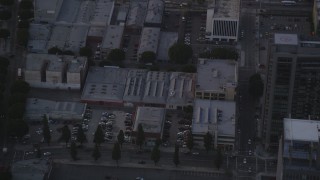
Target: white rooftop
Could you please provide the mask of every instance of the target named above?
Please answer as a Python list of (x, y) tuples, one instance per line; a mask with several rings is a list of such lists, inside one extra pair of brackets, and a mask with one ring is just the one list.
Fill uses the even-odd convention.
[(213, 0), (213, 3), (208, 5), (208, 9), (210, 9), (214, 8), (214, 18), (231, 19), (235, 19), (235, 20), (239, 19), (240, 7), (240, 0)]
[(204, 134), (210, 132), (218, 131), (218, 136), (222, 135), (235, 136), (235, 109), (236, 105), (234, 101), (224, 101), (212, 100), (196, 99), (194, 105), (194, 109), (192, 127), (192, 132), (195, 134)]
[(145, 103), (160, 104), (165, 104), (168, 93), (168, 87), (169, 77), (169, 73), (167, 72), (153, 71), (149, 71), (147, 74), (147, 76), (145, 84), (145, 90), (143, 98), (143, 102)]
[(122, 37), (124, 29), (124, 26), (111, 25), (109, 26), (108, 26), (104, 37), (102, 43), (101, 47), (107, 49), (113, 49), (120, 48)]
[(151, 51), (155, 53), (157, 53), (159, 39), (160, 37), (160, 28), (150, 27), (144, 27), (142, 31), (139, 47), (138, 52), (138, 54), (141, 54), (146, 51)]
[(275, 33), (274, 36), (274, 40), (275, 42), (273, 43), (280, 45), (298, 45), (298, 38), (297, 34), (285, 34)]
[(149, 0), (148, 5), (147, 12), (146, 16), (145, 23), (160, 24), (162, 23), (162, 17), (164, 9), (164, 2), (161, 0)]
[(297, 119), (284, 118), (284, 138), (285, 140), (302, 141), (315, 142), (319, 142), (320, 134), (320, 121), (313, 120)]
[(162, 131), (164, 121), (165, 117), (165, 110), (164, 108), (152, 107), (138, 107), (137, 109), (134, 127), (134, 129), (132, 130), (137, 131), (138, 129), (138, 125), (141, 124), (143, 128), (144, 132), (149, 133), (161, 133)]
[(201, 91), (224, 91), (223, 89), (226, 87), (236, 87), (237, 83), (237, 65), (236, 61), (232, 60), (208, 59), (199, 59), (200, 64), (199, 62), (197, 69), (197, 75), (196, 90)]

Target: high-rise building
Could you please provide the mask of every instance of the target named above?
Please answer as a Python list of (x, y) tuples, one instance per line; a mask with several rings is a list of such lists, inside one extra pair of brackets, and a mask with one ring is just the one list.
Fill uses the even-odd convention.
[(295, 34), (275, 34), (274, 39), (274, 43), (271, 45), (269, 54), (268, 71), (266, 81), (266, 85), (262, 118), (262, 137), (267, 148), (275, 148), (278, 146), (279, 138), (283, 131), (283, 118), (288, 117), (304, 119), (309, 119), (320, 120), (320, 41), (305, 40)]

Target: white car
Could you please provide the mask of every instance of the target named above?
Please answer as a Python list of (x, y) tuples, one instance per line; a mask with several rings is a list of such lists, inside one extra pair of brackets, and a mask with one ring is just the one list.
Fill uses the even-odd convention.
[(243, 164), (246, 164), (247, 162), (245, 157), (243, 160)]
[(42, 154), (45, 156), (49, 156), (53, 153), (49, 152), (46, 152)]
[(251, 157), (252, 154), (252, 151), (250, 149), (248, 153)]
[(249, 139), (248, 142), (249, 146), (251, 143), (251, 139)]

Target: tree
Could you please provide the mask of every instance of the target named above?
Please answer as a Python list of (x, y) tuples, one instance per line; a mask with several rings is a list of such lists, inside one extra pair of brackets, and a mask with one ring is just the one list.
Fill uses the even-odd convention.
[(41, 158), (42, 154), (39, 144), (36, 148), (36, 156), (37, 158)]
[(192, 57), (193, 53), (192, 48), (188, 45), (187, 45), (180, 43), (176, 43), (170, 47), (169, 50), (168, 54), (170, 59), (170, 61), (180, 64), (184, 64), (188, 63), (188, 60)]
[(93, 53), (92, 52), (91, 48), (89, 47), (83, 47), (81, 48), (80, 48), (79, 52), (80, 56), (86, 56), (87, 58), (91, 57)]
[(56, 47), (50, 47), (52, 48), (48, 49), (48, 54), (62, 54), (62, 49), (61, 51), (58, 47), (54, 46)]
[(122, 149), (122, 145), (124, 142), (124, 134), (123, 130), (120, 130), (117, 136), (117, 139)]
[(98, 146), (96, 144), (93, 152), (92, 155), (92, 156), (96, 162), (101, 156), (101, 154)]
[(21, 103), (15, 103), (17, 104), (13, 104), (9, 109), (8, 112), (8, 116), (12, 119), (22, 119), (23, 116), (25, 111), (25, 104)]
[(81, 145), (88, 140), (87, 139), (87, 138), (82, 128), (83, 127), (79, 127), (77, 135), (77, 140)]
[(151, 160), (153, 160), (155, 164), (156, 165), (159, 161), (161, 156), (160, 155), (160, 151), (158, 146), (154, 146), (154, 147), (151, 153)]
[(204, 137), (203, 142), (204, 140), (204, 146), (207, 152), (211, 149), (212, 145), (213, 136), (212, 138), (212, 136), (208, 131)]
[(145, 136), (142, 124), (139, 124), (138, 127), (137, 135), (136, 139), (136, 143), (140, 148), (141, 149), (143, 144), (145, 140)]
[(110, 51), (107, 57), (107, 60), (112, 61), (123, 61), (125, 58), (125, 52), (121, 49), (114, 49)]
[(184, 65), (181, 70), (182, 72), (191, 73), (196, 73), (197, 69), (194, 65), (190, 64), (186, 64), (188, 65)]
[(144, 63), (153, 63), (156, 59), (156, 54), (152, 51), (146, 51), (142, 53), (141, 56), (140, 61)]
[(10, 31), (7, 29), (0, 29), (0, 38), (8, 38), (10, 35)]
[(46, 116), (47, 115), (43, 115), (43, 120), (42, 118), (43, 125), (43, 129), (42, 127), (43, 131), (43, 137), (45, 141), (46, 141), (49, 146), (51, 141), (51, 136), (50, 129), (48, 124), (48, 120)]
[(112, 152), (112, 159), (116, 161), (117, 162), (117, 166), (118, 166), (118, 162), (121, 158), (121, 151), (120, 146), (118, 142), (117, 141), (114, 145)]
[(0, 55), (0, 67), (8, 68), (7, 67), (9, 66), (10, 62), (8, 58), (4, 57), (1, 57)]
[(0, 179), (3, 180), (12, 180), (12, 173), (10, 167), (11, 166), (2, 166), (2, 168), (0, 172)]
[(194, 145), (193, 138), (192, 134), (190, 134), (187, 136), (187, 140), (186, 144), (187, 148), (191, 151), (192, 150)]
[(12, 94), (9, 98), (8, 102), (9, 106), (12, 106), (13, 104), (20, 103), (25, 104), (26, 102), (27, 95), (23, 93), (16, 93)]
[(71, 133), (69, 128), (66, 124), (62, 129), (62, 133), (60, 138), (59, 139), (60, 141), (64, 141), (66, 143), (66, 147), (68, 143), (69, 142), (71, 137)]
[(18, 92), (27, 94), (29, 92), (30, 88), (29, 84), (26, 82), (22, 80), (16, 80), (11, 87), (11, 93), (18, 93)]
[(9, 133), (12, 135), (17, 136), (19, 138), (23, 137), (25, 135), (29, 132), (29, 128), (28, 124), (23, 120), (21, 119), (10, 119), (10, 121), (8, 123), (9, 128), (7, 129), (9, 129)]
[(27, 20), (22, 20), (18, 22), (18, 28), (24, 28), (28, 29), (30, 25), (29, 21)]
[(60, 54), (67, 55), (71, 55), (72, 56), (76, 54), (74, 52), (70, 50), (65, 50), (67, 51), (64, 51)]
[(100, 146), (100, 145), (104, 140), (104, 134), (100, 125), (99, 124), (96, 130), (94, 135), (94, 139), (93, 141), (96, 145)]
[(7, 20), (11, 18), (12, 16), (11, 12), (6, 10), (4, 11), (0, 11), (0, 20)]
[(216, 154), (215, 155), (214, 162), (217, 169), (219, 170), (223, 162), (223, 156), (221, 151), (220, 148), (218, 148)]
[(71, 142), (70, 150), (70, 154), (73, 160), (77, 160), (77, 150), (76, 143), (75, 142)]
[(252, 75), (249, 80), (249, 91), (252, 96), (256, 98), (260, 98), (263, 94), (264, 84), (260, 75), (261, 74), (255, 73), (257, 74)]
[(34, 18), (34, 14), (32, 10), (26, 10), (28, 9), (24, 10), (20, 10), (18, 13), (18, 15), (19, 15), (21, 20), (27, 20), (31, 18)]
[[(9, 6), (14, 4), (14, 0), (0, 0), (0, 4), (4, 6)], [(0, 179), (1, 179), (1, 178), (0, 177)]]
[(29, 30), (27, 28), (23, 28), (21, 29), (17, 29), (17, 40), (19, 45), (26, 47), (28, 43), (29, 35)]
[(179, 155), (179, 146), (177, 145), (176, 144), (174, 154), (173, 161), (176, 166), (176, 167), (180, 164)]
[(220, 59), (232, 59), (237, 60), (238, 58), (238, 54), (236, 50), (235, 49), (227, 48), (216, 48), (210, 53), (211, 58)]

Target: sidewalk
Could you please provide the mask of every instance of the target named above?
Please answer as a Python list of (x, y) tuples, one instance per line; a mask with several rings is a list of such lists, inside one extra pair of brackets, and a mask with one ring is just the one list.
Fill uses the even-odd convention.
[(277, 159), (277, 155), (273, 155), (265, 151), (262, 145), (260, 145), (260, 144), (256, 146), (256, 156), (261, 159), (266, 160)]
[[(159, 170), (180, 171), (187, 171), (202, 172), (218, 174), (223, 174), (226, 172), (222, 169), (218, 170), (213, 168), (199, 167), (182, 166), (180, 165), (177, 167), (173, 165), (166, 165), (158, 164), (158, 165), (130, 163), (126, 162), (121, 162), (121, 159), (119, 162), (119, 167), (126, 168), (134, 168), (155, 169)], [(116, 167), (117, 165), (115, 161), (104, 161), (84, 160), (79, 160), (75, 161), (70, 159), (54, 159), (53, 162), (56, 163), (74, 165), (80, 165), (84, 166), (89, 165), (97, 166), (101, 166)]]

